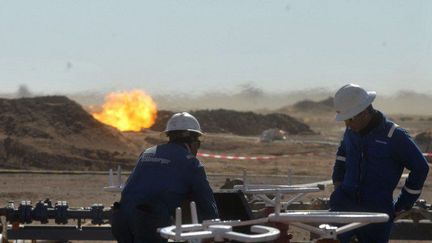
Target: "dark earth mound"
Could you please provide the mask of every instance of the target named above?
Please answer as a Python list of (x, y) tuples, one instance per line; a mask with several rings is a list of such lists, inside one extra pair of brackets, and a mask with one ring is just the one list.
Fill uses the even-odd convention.
[(13, 99), (0, 99), (0, 144), (0, 159), (2, 168), (17, 168), (26, 169), (35, 168), (58, 169), (105, 169), (132, 161), (137, 152), (137, 148), (128, 141), (120, 132), (97, 121), (78, 104), (63, 96), (48, 96), (44, 97)]
[[(77, 103), (63, 96), (48, 96), (44, 97), (13, 99), (0, 99), (0, 167), (12, 169), (33, 169), (37, 168), (63, 170), (106, 170), (121, 165), (129, 170), (133, 165), (142, 148), (154, 143), (146, 139), (146, 131), (139, 133), (121, 133), (116, 129), (101, 123), (95, 119)], [(314, 133), (308, 126), (285, 114), (276, 113), (264, 115), (251, 112), (243, 112), (219, 109), (220, 110), (203, 110), (193, 111), (192, 114), (198, 118), (204, 131), (210, 133), (226, 133), (250, 136), (260, 135), (262, 131), (271, 128), (275, 128), (283, 130), (290, 134), (310, 134)], [(163, 131), (168, 120), (174, 112), (167, 111), (159, 111), (156, 123), (151, 129), (157, 131)]]
[[(191, 114), (195, 116), (199, 121), (202, 127), (203, 131), (211, 133), (229, 133), (237, 135), (250, 136), (260, 135), (262, 131), (271, 128), (275, 128), (283, 130), (290, 134), (315, 134), (309, 127), (309, 126), (285, 114), (277, 113), (273, 113), (264, 115), (251, 112), (245, 112), (220, 109), (216, 110), (204, 110), (192, 111)], [(169, 111), (159, 111), (157, 120), (151, 129), (157, 131), (164, 131), (166, 123), (173, 113)]]
[(294, 112), (312, 113), (317, 114), (334, 112), (333, 107), (333, 97), (327, 97), (329, 98), (319, 101), (305, 100), (297, 102), (291, 106), (286, 106), (279, 109), (278, 111), (285, 113)]

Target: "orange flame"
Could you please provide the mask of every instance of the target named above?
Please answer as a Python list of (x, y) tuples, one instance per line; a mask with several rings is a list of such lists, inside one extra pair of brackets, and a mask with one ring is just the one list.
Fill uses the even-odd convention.
[(101, 122), (115, 127), (121, 131), (139, 131), (143, 128), (148, 128), (153, 125), (157, 116), (157, 108), (156, 104), (151, 97), (140, 90), (134, 90), (129, 92), (114, 92), (107, 95), (101, 112), (96, 112), (92, 113), (93, 117)]

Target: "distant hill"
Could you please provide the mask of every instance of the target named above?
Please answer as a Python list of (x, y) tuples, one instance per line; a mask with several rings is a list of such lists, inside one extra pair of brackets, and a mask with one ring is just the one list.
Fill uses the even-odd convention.
[[(231, 110), (219, 109), (213, 110), (202, 110), (192, 111), (191, 114), (195, 116), (199, 121), (204, 131), (211, 133), (229, 133), (239, 135), (244, 135), (249, 136), (260, 135), (262, 131), (271, 128), (276, 128), (284, 130), (289, 134), (312, 134), (314, 133), (309, 126), (285, 114), (277, 113), (272, 113), (264, 115), (251, 112), (243, 112)], [(173, 113), (169, 111), (158, 111), (158, 117), (155, 124), (151, 129), (158, 131), (163, 131), (165, 128), (165, 124)]]
[(286, 106), (283, 107), (277, 110), (278, 111), (284, 113), (296, 112), (297, 114), (298, 112), (305, 113), (312, 113), (316, 114), (325, 113), (333, 113), (333, 97), (329, 97), (327, 98), (319, 101), (305, 100), (300, 101), (292, 105)]
[[(192, 93), (158, 94), (151, 94), (159, 109), (175, 111), (213, 109), (225, 109), (243, 111), (259, 111), (264, 110), (272, 112), (288, 106), (292, 106), (298, 102), (308, 101), (319, 102), (324, 100), (333, 95), (336, 90), (332, 90), (328, 88), (319, 88), (304, 90), (272, 92), (268, 92), (256, 87), (243, 87), (243, 89), (235, 91), (212, 91), (196, 94)], [(427, 115), (432, 115), (432, 110), (429, 106), (423, 104), (432, 104), (432, 94), (428, 93), (421, 93), (405, 90), (390, 95), (386, 95), (379, 93), (374, 103), (376, 107), (388, 114)], [(64, 94), (84, 106), (96, 105), (97, 106), (103, 104), (105, 94), (101, 92), (79, 92), (81, 93)], [(0, 97), (8, 97), (6, 98), (21, 97), (16, 94), (0, 94)], [(42, 94), (33, 94), (37, 96)]]
[(373, 105), (387, 114), (396, 114), (419, 115), (432, 115), (432, 107), (428, 104), (432, 104), (432, 94), (423, 94), (410, 91), (402, 91), (392, 96), (385, 96), (383, 97), (378, 94), (376, 99)]
[(0, 162), (0, 167), (7, 168), (32, 168), (67, 169), (104, 169), (113, 168), (119, 164), (126, 164), (135, 160), (139, 149), (131, 144), (120, 132), (97, 121), (77, 103), (63, 96), (47, 96), (43, 97), (14, 99), (0, 99)]
[(429, 129), (431, 130), (421, 132), (415, 136), (415, 140), (420, 149), (425, 152), (432, 152), (432, 129)]

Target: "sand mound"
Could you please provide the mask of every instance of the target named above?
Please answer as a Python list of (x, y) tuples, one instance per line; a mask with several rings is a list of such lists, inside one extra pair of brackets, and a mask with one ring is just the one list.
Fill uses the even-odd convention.
[(333, 107), (333, 97), (327, 97), (329, 98), (319, 101), (305, 100), (297, 102), (291, 106), (286, 106), (279, 109), (278, 111), (284, 113), (295, 112), (312, 113), (316, 114), (316, 113), (320, 114), (334, 112)]
[[(104, 170), (121, 165), (127, 169), (131, 167), (142, 148), (148, 145), (159, 142), (146, 140), (145, 130), (141, 133), (123, 133), (96, 120), (78, 104), (64, 96), (48, 96), (44, 97), (13, 99), (0, 99), (0, 159), (2, 168), (15, 168), (30, 169), (35, 168), (73, 170)], [(210, 133), (227, 133), (239, 135), (256, 136), (266, 129), (275, 128), (283, 130), (290, 134), (314, 134), (308, 126), (285, 114), (275, 113), (264, 115), (251, 112), (243, 112), (219, 109), (220, 110), (201, 110), (190, 112), (199, 119), (204, 131)], [(174, 112), (167, 111), (159, 111), (156, 123), (151, 129), (157, 131), (163, 131), (168, 120)]]
[(17, 99), (0, 99), (0, 158), (3, 168), (32, 168), (67, 169), (106, 169), (118, 164), (124, 164), (133, 160), (138, 152), (136, 148), (117, 130), (104, 125), (97, 121), (78, 104), (63, 96), (41, 97)]
[[(192, 111), (191, 114), (195, 116), (200, 122), (202, 128), (205, 132), (216, 133), (229, 133), (239, 135), (251, 136), (260, 135), (262, 131), (271, 128), (275, 128), (283, 130), (290, 134), (311, 134), (315, 133), (309, 128), (309, 126), (285, 114), (277, 113), (273, 113), (264, 115), (251, 112), (243, 112), (230, 110), (218, 109), (216, 110), (204, 110)], [(157, 131), (163, 131), (165, 128), (165, 124), (173, 113), (169, 111), (159, 111), (155, 125), (150, 129)]]

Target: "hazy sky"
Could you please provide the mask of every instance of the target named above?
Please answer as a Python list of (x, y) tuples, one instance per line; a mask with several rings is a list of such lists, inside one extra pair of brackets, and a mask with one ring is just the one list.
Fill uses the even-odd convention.
[(272, 0), (158, 0), (151, 1), (69, 0), (9, 0), (0, 0), (0, 93), (15, 92), (20, 84), (25, 84), (32, 92), (63, 93), (86, 91), (108, 91), (138, 88), (153, 93), (219, 91), (223, 92), (236, 89), (242, 84), (250, 83), (267, 91), (286, 91), (317, 87), (328, 87), (334, 90), (347, 82), (355, 82), (383, 93), (389, 93), (402, 89), (431, 93), (432, 78), (432, 1), (382, 0), (361, 1), (347, 0), (286, 1)]

